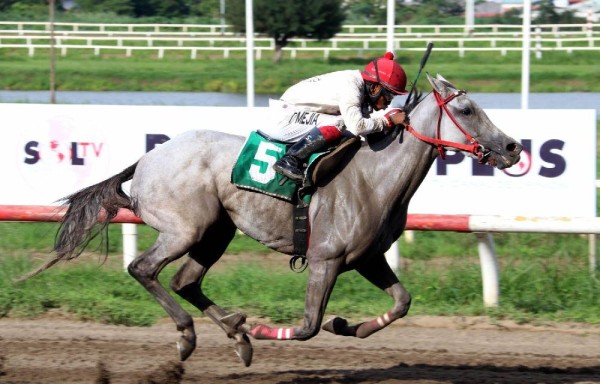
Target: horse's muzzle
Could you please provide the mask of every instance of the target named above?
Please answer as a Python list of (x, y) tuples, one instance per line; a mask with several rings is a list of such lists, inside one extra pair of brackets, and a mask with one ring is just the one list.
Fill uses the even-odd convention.
[(520, 154), (523, 148), (521, 144), (515, 141), (511, 141), (499, 152), (488, 150), (484, 153), (482, 160), (483, 163), (493, 166), (501, 170), (512, 166), (520, 161)]

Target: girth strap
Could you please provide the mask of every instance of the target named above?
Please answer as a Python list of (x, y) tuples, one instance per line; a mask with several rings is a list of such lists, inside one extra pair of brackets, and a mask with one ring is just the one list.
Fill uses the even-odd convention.
[[(300, 273), (304, 271), (308, 265), (306, 257), (306, 253), (308, 248), (309, 236), (309, 226), (308, 213), (309, 205), (301, 201), (296, 205), (294, 206), (293, 217), (293, 238), (294, 254), (290, 260), (290, 267), (292, 271)], [(298, 266), (298, 261), (300, 261), (300, 265)]]

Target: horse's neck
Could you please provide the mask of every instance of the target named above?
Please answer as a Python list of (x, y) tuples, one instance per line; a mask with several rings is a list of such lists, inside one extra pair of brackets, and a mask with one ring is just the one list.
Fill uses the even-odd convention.
[[(377, 189), (378, 197), (384, 205), (390, 207), (395, 206), (401, 209), (406, 209), (410, 200), (426, 176), (434, 161), (437, 156), (437, 150), (430, 145), (419, 140), (405, 129), (395, 140), (380, 151), (365, 150), (363, 155), (368, 159), (361, 162), (365, 178), (379, 185)], [(436, 109), (427, 96), (415, 110), (411, 117), (411, 124), (422, 134), (430, 136), (435, 132), (436, 116)], [(371, 164), (365, 168), (364, 164)]]

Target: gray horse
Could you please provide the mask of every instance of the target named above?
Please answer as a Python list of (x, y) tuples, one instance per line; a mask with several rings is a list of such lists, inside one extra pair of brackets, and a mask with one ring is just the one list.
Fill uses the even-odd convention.
[[(444, 156), (446, 149), (461, 151), (499, 169), (509, 167), (518, 162), (522, 146), (497, 128), (479, 106), (440, 75), (435, 78), (427, 76), (434, 90), (413, 107), (406, 131), (398, 129), (376, 140), (367, 140), (345, 160), (336, 176), (321, 183), (312, 198), (309, 215), (311, 229), (310, 244), (307, 251), (308, 275), (303, 325), (296, 327), (273, 327), (261, 324), (247, 324), (245, 314), (227, 312), (205, 296), (201, 287), (203, 279), (212, 265), (219, 260), (238, 229), (272, 249), (287, 254), (293, 254), (291, 204), (262, 194), (239, 189), (230, 183), (231, 170), (245, 138), (213, 131), (194, 131), (185, 133), (150, 151), (136, 163), (115, 176), (65, 198), (69, 207), (57, 236), (55, 257), (28, 275), (33, 276), (60, 261), (77, 257), (93, 237), (103, 232), (108, 221), (97, 225), (99, 212), (105, 209), (110, 220), (120, 208), (129, 208), (159, 233), (156, 243), (128, 266), (129, 273), (148, 290), (172, 318), (181, 334), (178, 346), (180, 360), (186, 360), (196, 347), (196, 336), (192, 317), (174, 299), (158, 281), (158, 275), (165, 266), (187, 254), (188, 258), (170, 282), (172, 290), (195, 306), (219, 326), (234, 340), (236, 352), (247, 367), (252, 361), (252, 347), (248, 336), (259, 339), (306, 340), (316, 336), (321, 327), (326, 306), (339, 274), (354, 269), (393, 298), (395, 304), (388, 312), (371, 321), (350, 325), (345, 319), (337, 317), (325, 323), (322, 328), (337, 335), (365, 338), (407, 314), (412, 299), (386, 261), (384, 253), (404, 230), (409, 203), (438, 155)], [(132, 179), (130, 197), (123, 192), (122, 183)]]

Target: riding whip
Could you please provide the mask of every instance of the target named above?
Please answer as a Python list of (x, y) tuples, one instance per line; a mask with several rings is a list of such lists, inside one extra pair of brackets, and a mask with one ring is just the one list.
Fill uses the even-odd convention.
[(433, 43), (429, 42), (427, 46), (426, 51), (424, 55), (421, 60), (420, 67), (417, 73), (415, 80), (411, 85), (411, 89), (409, 93), (404, 106), (409, 105), (412, 95), (416, 87), (421, 72), (426, 64), (426, 63), (431, 52), (433, 47)]

